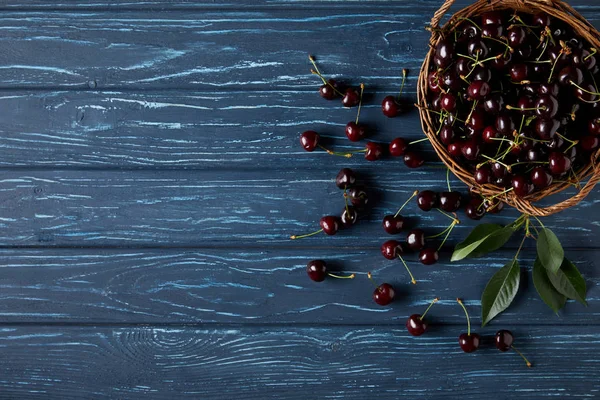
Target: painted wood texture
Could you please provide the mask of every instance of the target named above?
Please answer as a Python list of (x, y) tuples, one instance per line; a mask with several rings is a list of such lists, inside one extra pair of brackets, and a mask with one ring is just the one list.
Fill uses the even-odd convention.
[[(373, 140), (385, 142), (399, 135), (412, 140), (422, 137), (417, 112), (392, 120), (382, 117), (379, 104), (383, 96), (398, 91), (402, 67), (412, 70), (406, 93), (414, 98), (416, 74), (425, 53), (428, 34), (422, 29), (439, 5), (439, 0), (384, 1), (220, 0), (52, 2), (7, 0), (0, 3), (0, 359), (0, 399), (175, 398), (307, 399), (409, 398), (440, 399), (592, 398), (598, 395), (597, 371), (600, 321), (598, 191), (579, 206), (543, 221), (555, 231), (587, 279), (589, 307), (571, 303), (556, 317), (537, 297), (529, 275), (535, 244), (528, 241), (522, 254), (524, 281), (514, 306), (479, 333), (490, 336), (499, 328), (511, 329), (536, 367), (528, 370), (516, 355), (499, 353), (488, 341), (478, 353), (465, 356), (457, 346), (457, 335), (466, 329), (463, 315), (453, 298), (463, 297), (478, 328), (481, 292), (490, 276), (515, 253), (517, 239), (490, 257), (449, 264), (448, 250), (440, 263), (428, 268), (417, 263), (415, 255), (406, 256), (420, 284), (410, 285), (401, 264), (382, 259), (378, 246), (387, 239), (378, 222), (384, 214), (392, 212), (416, 189), (445, 189), (445, 172), (427, 144), (418, 145), (430, 162), (425, 168), (409, 172), (398, 159), (371, 164), (359, 156), (348, 159), (301, 151), (297, 134), (306, 129), (318, 129), (330, 147), (346, 151), (356, 148), (343, 139), (343, 127), (356, 113), (319, 98), (307, 55), (313, 52), (324, 72), (353, 83), (367, 83), (367, 102), (360, 118), (370, 126)], [(319, 216), (340, 213), (344, 200), (332, 181), (339, 168), (355, 167), (372, 195), (372, 209), (359, 225), (336, 236), (292, 242), (287, 236), (316, 229)], [(303, 272), (307, 260), (323, 257), (337, 270), (359, 274), (356, 280), (313, 283)], [(410, 338), (402, 327), (408, 314), (422, 311), (434, 295), (443, 299), (431, 312), (432, 331), (422, 338)], [(398, 286), (400, 299), (389, 308), (376, 306), (370, 299), (372, 287), (363, 275), (368, 271)], [(414, 204), (407, 209), (411, 226), (425, 226), (432, 235), (445, 228), (449, 220), (438, 213), (416, 213)], [(600, 6), (591, 0), (575, 0), (570, 3), (600, 27)], [(461, 218), (447, 249), (466, 236), (475, 223)], [(518, 215), (507, 209), (487, 222), (509, 223)], [(470, 2), (457, 0), (454, 10)], [(454, 188), (465, 188), (453, 178)]]

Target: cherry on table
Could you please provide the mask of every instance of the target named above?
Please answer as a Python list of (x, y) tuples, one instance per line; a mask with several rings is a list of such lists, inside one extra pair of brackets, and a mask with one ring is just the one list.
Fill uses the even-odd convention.
[(424, 211), (429, 211), (432, 209), (437, 207), (439, 202), (439, 198), (437, 193), (430, 190), (426, 190), (418, 193), (417, 198), (417, 204), (420, 209)]
[[(378, 304), (382, 306), (388, 305), (394, 300), (395, 296), (395, 291), (392, 285), (388, 283), (383, 283), (377, 286), (373, 293), (373, 300)], [(370, 272), (368, 274), (368, 278), (373, 282), (372, 276)]]
[(360, 101), (360, 95), (358, 90), (354, 88), (348, 88), (344, 93), (344, 95), (342, 99), (342, 102), (343, 106), (348, 108), (353, 107), (358, 105)]
[(311, 152), (315, 150), (318, 145), (320, 140), (320, 136), (317, 132), (309, 130), (304, 132), (300, 136), (300, 141), (302, 146), (306, 151)]
[(343, 209), (340, 219), (341, 223), (344, 228), (348, 228), (357, 223), (359, 215), (355, 207), (352, 206), (348, 206)]
[(354, 122), (356, 121), (348, 122), (345, 128), (345, 133), (347, 137), (350, 141), (355, 142), (362, 140), (366, 135), (366, 127), (362, 124)]
[(408, 143), (405, 139), (401, 138), (395, 138), (390, 142), (389, 147), (389, 154), (395, 157), (399, 157), (404, 155), (408, 147)]
[(460, 192), (453, 191), (449, 192), (442, 192), (439, 197), (439, 205), (441, 209), (447, 212), (455, 212), (461, 207), (462, 196)]
[(383, 153), (383, 147), (380, 143), (372, 142), (367, 142), (366, 145), (365, 159), (369, 161), (374, 161), (378, 160), (382, 157)]
[(326, 262), (322, 260), (311, 260), (307, 265), (306, 270), (308, 275), (310, 279), (316, 282), (320, 282), (324, 281), (327, 276), (339, 279), (353, 279), (355, 276), (355, 274), (344, 276), (339, 275), (328, 272)]
[(394, 216), (396, 215), (386, 215), (383, 219), (383, 227), (386, 233), (394, 235), (399, 233), (402, 231), (404, 224), (404, 218), (400, 215)]
[(466, 333), (462, 333), (459, 337), (459, 344), (462, 350), (467, 353), (470, 353), (478, 349), (480, 342), (480, 336), (475, 333), (471, 333), (471, 328), (470, 319), (466, 308), (463, 303), (461, 299), (457, 298), (457, 301), (464, 311), (466, 316), (468, 328)]
[(388, 240), (382, 244), (381, 248), (381, 252), (383, 256), (387, 259), (392, 260), (396, 259), (403, 254), (404, 251), (401, 243), (395, 240)]
[(475, 220), (480, 220), (485, 214), (485, 209), (483, 204), (483, 200), (481, 198), (473, 197), (469, 202), (465, 208), (465, 213), (468, 218)]
[(420, 251), (419, 255), (419, 259), (422, 264), (427, 265), (432, 265), (436, 263), (439, 259), (439, 255), (437, 250), (434, 248), (425, 248)]
[(420, 229), (412, 229), (408, 234), (406, 239), (406, 243), (408, 247), (412, 250), (417, 251), (421, 250), (425, 247), (426, 241), (426, 237), (424, 231)]
[(368, 203), (369, 199), (368, 194), (364, 188), (360, 186), (350, 188), (346, 194), (350, 200), (353, 206), (357, 207), (358, 209), (362, 209), (366, 207)]
[(495, 336), (495, 344), (498, 350), (504, 352), (508, 351), (512, 348), (526, 363), (527, 367), (532, 367), (532, 365), (526, 357), (518, 350), (513, 346), (514, 337), (511, 331), (502, 329), (504, 330), (498, 330)]
[(333, 216), (324, 216), (326, 217), (322, 217), (320, 221), (320, 225), (324, 233), (328, 235), (335, 235), (339, 229), (340, 220), (339, 217)]
[(329, 79), (326, 84), (322, 85), (319, 90), (320, 95), (327, 100), (332, 100), (338, 97), (340, 91), (342, 91), (341, 86), (338, 82), (333, 79)]
[(422, 315), (420, 314), (412, 314), (407, 320), (405, 325), (409, 333), (414, 336), (420, 336), (425, 333), (428, 328), (428, 325), (424, 319), (425, 316), (433, 305), (439, 301), (439, 298), (435, 298), (430, 304)]
[(352, 169), (348, 168), (342, 168), (338, 173), (336, 177), (336, 186), (341, 189), (347, 189), (353, 186), (356, 182), (356, 174)]
[(406, 151), (404, 155), (404, 162), (407, 167), (412, 168), (417, 168), (423, 165), (424, 164), (424, 160), (422, 156), (420, 154), (413, 151)]

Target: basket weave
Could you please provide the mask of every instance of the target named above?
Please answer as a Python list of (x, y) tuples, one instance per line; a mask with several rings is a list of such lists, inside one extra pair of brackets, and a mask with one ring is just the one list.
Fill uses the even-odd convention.
[(577, 34), (584, 38), (596, 48), (600, 49), (600, 33), (574, 9), (561, 0), (480, 0), (454, 14), (442, 28), (438, 30), (440, 21), (456, 0), (446, 0), (431, 20), (432, 34), (430, 41), (430, 49), (420, 71), (417, 90), (419, 107), (423, 131), (429, 139), (439, 157), (455, 176), (468, 185), (474, 191), (486, 197), (494, 196), (523, 213), (540, 217), (554, 214), (577, 204), (585, 198), (600, 180), (600, 165), (596, 162), (600, 154), (600, 150), (594, 154), (589, 165), (578, 172), (577, 178), (580, 182), (590, 177), (586, 184), (581, 188), (577, 194), (566, 200), (548, 207), (538, 207), (533, 204), (545, 197), (555, 194), (572, 186), (567, 182), (553, 184), (543, 190), (523, 198), (516, 196), (513, 191), (501, 194), (505, 189), (492, 184), (480, 185), (475, 182), (473, 174), (457, 163), (449, 154), (445, 145), (440, 142), (436, 134), (435, 123), (436, 119), (425, 106), (427, 105), (428, 83), (427, 78), (435, 47), (442, 37), (441, 30), (451, 29), (454, 24), (462, 18), (480, 15), (486, 11), (510, 9), (529, 13), (544, 12), (569, 24)]

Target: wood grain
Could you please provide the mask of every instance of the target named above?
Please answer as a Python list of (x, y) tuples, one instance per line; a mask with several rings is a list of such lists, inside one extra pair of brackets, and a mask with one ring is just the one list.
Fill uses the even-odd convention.
[[(475, 326), (480, 323), (480, 295), (490, 277), (514, 255), (514, 251), (500, 251), (488, 257), (455, 263), (443, 262), (433, 266), (422, 266), (415, 255), (407, 255), (406, 259), (419, 283), (412, 286), (406, 272), (400, 263), (383, 259), (378, 250), (256, 249), (233, 248), (225, 249), (98, 250), (48, 249), (39, 250), (21, 249), (0, 251), (0, 317), (4, 323), (118, 323), (269, 324), (278, 323), (312, 325), (335, 324), (377, 325), (400, 325), (411, 313), (420, 313), (436, 295), (443, 299), (431, 312), (432, 321), (462, 325), (465, 321), (463, 311), (455, 302), (456, 297), (464, 298), (472, 314)], [(529, 276), (536, 253), (526, 250), (520, 257), (524, 277), (518, 297), (509, 310), (492, 323), (493, 328), (504, 325), (529, 325), (600, 324), (600, 264), (597, 250), (572, 252), (568, 255), (578, 266), (586, 278), (589, 304), (587, 308), (573, 302), (558, 317), (539, 299)], [(353, 281), (331, 279), (317, 284), (307, 277), (305, 270), (307, 261), (320, 258), (327, 261), (332, 271), (359, 274)], [(378, 282), (392, 282), (398, 293), (398, 300), (390, 307), (379, 307), (372, 300), (373, 287), (364, 275), (371, 270)]]
[[(596, 327), (537, 327), (512, 329), (516, 336), (515, 345), (529, 357), (535, 366), (529, 370), (515, 353), (501, 353), (486, 342), (477, 353), (465, 354), (458, 348), (457, 337), (464, 327), (445, 327), (420, 338), (409, 337), (404, 329), (387, 327), (355, 328), (351, 327), (309, 328), (275, 326), (268, 329), (246, 327), (219, 329), (128, 327), (8, 327), (0, 329), (0, 354), (4, 360), (11, 360), (0, 365), (0, 399), (25, 398), (31, 399), (134, 398), (172, 399), (174, 393), (184, 398), (305, 399), (309, 390), (311, 398), (344, 399), (362, 399), (375, 397), (383, 399), (413, 398), (479, 400), (493, 390), (495, 399), (594, 398), (600, 388), (595, 372), (599, 363), (596, 350), (600, 345)], [(494, 335), (495, 330), (487, 329), (480, 334)]]

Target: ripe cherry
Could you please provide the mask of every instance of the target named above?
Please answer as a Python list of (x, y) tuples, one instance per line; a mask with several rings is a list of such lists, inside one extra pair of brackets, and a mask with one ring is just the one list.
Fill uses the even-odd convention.
[(434, 208), (438, 207), (439, 199), (437, 193), (430, 190), (426, 190), (418, 193), (417, 200), (417, 204), (420, 209), (424, 211), (429, 211)]
[(344, 107), (349, 107), (347, 108), (353, 107), (358, 105), (360, 101), (360, 95), (358, 91), (354, 88), (347, 88), (342, 99), (342, 103)]
[(336, 177), (336, 186), (341, 189), (347, 189), (353, 186), (356, 182), (356, 175), (352, 169), (348, 168), (342, 168), (338, 173)]
[(327, 276), (340, 279), (352, 279), (355, 277), (355, 273), (347, 276), (342, 276), (335, 274), (327, 272), (327, 265), (325, 261), (321, 260), (311, 260), (307, 265), (306, 270), (308, 275), (310, 279), (316, 282), (320, 282), (324, 281)]
[(503, 352), (513, 349), (516, 353), (520, 355), (526, 363), (527, 367), (532, 367), (532, 365), (522, 353), (513, 346), (514, 338), (512, 332), (505, 330), (499, 330), (495, 336), (495, 344), (498, 349)]
[(424, 231), (420, 229), (412, 229), (408, 234), (406, 239), (406, 243), (408, 247), (412, 250), (417, 251), (421, 250), (425, 247), (426, 239)]
[(386, 215), (383, 220), (383, 227), (385, 231), (389, 234), (396, 234), (400, 233), (402, 229), (404, 224), (404, 220), (400, 213), (404, 207), (408, 204), (410, 200), (418, 194), (418, 191), (414, 191), (413, 193), (398, 210), (394, 215)]
[(393, 260), (397, 258), (402, 255), (404, 251), (401, 243), (395, 240), (388, 240), (382, 244), (381, 249), (382, 254), (386, 259)]
[(414, 336), (420, 336), (427, 331), (428, 325), (424, 319), (425, 316), (430, 309), (435, 303), (439, 301), (439, 298), (435, 298), (430, 304), (422, 315), (418, 314), (412, 314), (407, 320), (405, 325), (409, 333)]
[(475, 220), (480, 220), (485, 214), (485, 209), (483, 205), (483, 200), (477, 197), (473, 197), (469, 202), (465, 208), (465, 213), (468, 218)]
[(389, 147), (389, 154), (395, 157), (403, 156), (405, 153), (408, 147), (408, 142), (402, 138), (395, 138), (390, 142)]
[(356, 209), (352, 206), (348, 206), (343, 209), (340, 219), (341, 224), (344, 228), (348, 228), (350, 227), (358, 222), (359, 215)]
[(383, 147), (380, 143), (372, 142), (367, 142), (366, 145), (365, 159), (369, 161), (374, 161), (378, 160), (382, 157), (383, 153)]
[(571, 169), (571, 162), (570, 158), (565, 155), (564, 153), (560, 152), (552, 152), (549, 157), (549, 167), (550, 171), (553, 175), (558, 176), (564, 174)]
[(511, 183), (512, 187), (516, 195), (520, 197), (524, 197), (532, 193), (534, 189), (534, 185), (530, 182), (522, 175), (516, 175), (512, 177)]
[(462, 147), (462, 153), (464, 157), (468, 160), (472, 161), (476, 160), (479, 156), (481, 148), (479, 144), (474, 140), (470, 140), (466, 142), (465, 142)]
[(366, 207), (368, 203), (369, 199), (366, 190), (362, 187), (353, 187), (345, 194), (350, 200), (353, 206), (357, 207), (358, 209), (362, 209)]
[[(394, 300), (395, 296), (395, 291), (392, 285), (385, 283), (380, 284), (382, 285), (377, 286), (373, 293), (373, 300), (378, 304), (382, 306), (388, 305)], [(368, 278), (373, 282), (372, 276), (370, 272), (368, 274)]]
[(476, 169), (474, 177), (476, 182), (481, 185), (488, 184), (492, 182), (492, 174), (493, 176), (491, 169), (489, 165), (486, 164)]
[(328, 100), (332, 100), (339, 96), (340, 88), (341, 90), (341, 85), (338, 84), (338, 82), (332, 79), (327, 80), (327, 84), (323, 84), (319, 89), (319, 93), (324, 99)]
[(460, 208), (461, 204), (462, 196), (460, 192), (451, 191), (449, 192), (442, 192), (439, 197), (439, 207), (443, 210), (447, 212), (456, 212)]
[(467, 319), (468, 326), (467, 333), (462, 333), (459, 337), (459, 344), (462, 350), (467, 353), (470, 353), (478, 349), (480, 342), (480, 336), (475, 333), (471, 334), (470, 318), (467, 311), (461, 299), (457, 298), (457, 302), (460, 304), (464, 311)]
[(546, 169), (543, 166), (539, 166), (532, 169), (530, 173), (530, 179), (534, 186), (538, 189), (543, 189), (551, 185), (553, 180), (552, 175), (548, 173)]
[(423, 157), (419, 154), (413, 151), (406, 151), (404, 155), (404, 162), (407, 167), (412, 168), (417, 168), (423, 165), (424, 161)]
[(433, 248), (425, 248), (420, 251), (419, 255), (419, 259), (422, 264), (427, 265), (432, 265), (436, 263), (439, 259), (439, 255), (437, 250)]
[(475, 100), (479, 100), (483, 99), (488, 96), (491, 90), (490, 85), (486, 81), (480, 80), (475, 80), (468, 86), (468, 93), (469, 97)]
[(441, 108), (446, 111), (451, 113), (455, 111), (457, 105), (456, 98), (453, 94), (449, 93), (445, 93), (441, 95), (440, 100)]
[(311, 152), (315, 150), (319, 143), (320, 137), (320, 136), (317, 132), (309, 130), (302, 133), (300, 137), (300, 141), (302, 146), (306, 151)]
[(407, 69), (402, 69), (403, 77), (400, 92), (396, 98), (393, 96), (387, 96), (383, 99), (382, 104), (382, 111), (384, 115), (390, 118), (394, 118), (406, 109), (402, 103), (401, 98), (407, 74)]
[(347, 137), (350, 141), (355, 142), (362, 140), (366, 135), (366, 128), (363, 124), (359, 124), (351, 120), (346, 126), (345, 131)]

